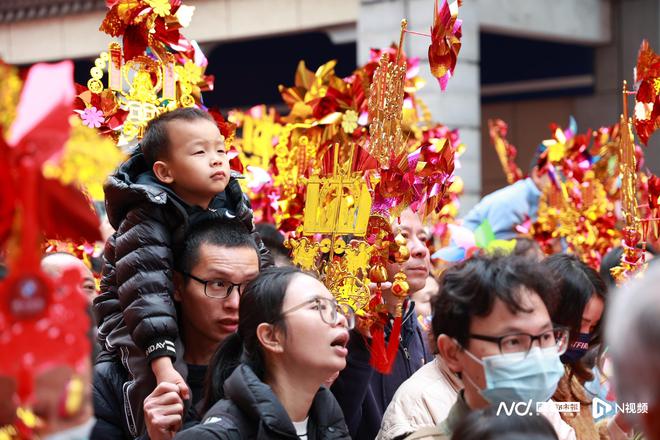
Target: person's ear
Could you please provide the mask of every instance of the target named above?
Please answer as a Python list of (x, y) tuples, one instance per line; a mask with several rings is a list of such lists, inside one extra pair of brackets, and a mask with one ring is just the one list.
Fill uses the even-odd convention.
[(182, 302), (182, 292), (184, 288), (185, 284), (183, 275), (179, 272), (175, 271), (173, 274), (174, 293), (173, 297), (175, 301)]
[(454, 339), (445, 334), (440, 334), (436, 340), (438, 352), (450, 370), (457, 374), (463, 371), (463, 367), (458, 355), (461, 349)]
[(282, 353), (284, 349), (282, 342), (283, 335), (279, 328), (272, 324), (266, 323), (262, 323), (257, 326), (256, 333), (257, 337), (264, 350), (274, 353)]
[(156, 161), (153, 166), (152, 169), (157, 179), (162, 182), (168, 184), (170, 184), (175, 180), (171, 172), (170, 168), (166, 162), (162, 161)]

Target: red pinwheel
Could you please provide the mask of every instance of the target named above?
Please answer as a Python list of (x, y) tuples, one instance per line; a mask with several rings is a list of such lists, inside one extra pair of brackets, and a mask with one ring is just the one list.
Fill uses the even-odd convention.
[(448, 81), (453, 74), (457, 61), (457, 57), (461, 47), (462, 25), (462, 20), (458, 19), (458, 9), (461, 4), (461, 1), (449, 3), (450, 0), (443, 0), (439, 8), (436, 0), (434, 6), (434, 20), (431, 30), (431, 37), (432, 41), (428, 51), (428, 55), (431, 72), (438, 80), (442, 90), (445, 90)]
[(636, 71), (636, 80), (639, 84), (635, 98), (634, 125), (640, 140), (646, 146), (651, 135), (660, 127), (660, 55), (656, 54), (650, 46), (647, 40), (643, 40), (639, 52)]
[(40, 270), (40, 246), (42, 238), (96, 241), (101, 239), (98, 219), (85, 196), (74, 186), (43, 177), (41, 168), (45, 161), (58, 157), (70, 133), (69, 117), (72, 113), (75, 93), (73, 83), (73, 64), (69, 61), (53, 65), (39, 64), (29, 70), (8, 140), (0, 138), (0, 186), (2, 193), (0, 200), (0, 245), (10, 244), (8, 252), (8, 276), (0, 285), (0, 375), (14, 377), (19, 385), (19, 398), (28, 404), (32, 395), (33, 377), (48, 366), (65, 364), (77, 369), (89, 357), (89, 319), (86, 312), (86, 299), (79, 286), (80, 275), (77, 271), (67, 272), (58, 280), (49, 279)]

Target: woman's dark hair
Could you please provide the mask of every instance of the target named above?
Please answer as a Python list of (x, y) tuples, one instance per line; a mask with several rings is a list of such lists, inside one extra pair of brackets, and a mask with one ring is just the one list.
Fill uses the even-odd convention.
[(432, 300), (432, 309), (433, 313), (432, 326), (434, 340), (440, 335), (445, 334), (457, 340), (459, 344), (466, 346), (469, 338), (471, 320), (475, 317), (484, 317), (490, 314), (497, 299), (501, 300), (512, 313), (531, 312), (523, 306), (521, 294), (523, 288), (538, 294), (550, 312), (552, 308), (551, 301), (554, 297), (554, 288), (549, 275), (537, 262), (518, 256), (508, 256), (499, 254), (491, 255), (476, 255), (465, 261), (446, 269), (439, 281), (440, 286), (438, 295)]
[(296, 275), (311, 275), (294, 266), (268, 268), (263, 270), (258, 277), (249, 283), (241, 297), (239, 305), (239, 320), (237, 332), (227, 337), (213, 356), (207, 373), (203, 411), (207, 410), (216, 402), (224, 397), (223, 384), (240, 363), (247, 364), (262, 381), (266, 370), (262, 348), (257, 337), (257, 327), (262, 323), (268, 323), (280, 325), (286, 331), (282, 317), (282, 307), (288, 286)]
[[(580, 332), (584, 310), (592, 295), (596, 295), (605, 301), (607, 293), (607, 285), (596, 271), (581, 261), (575, 255), (561, 254), (556, 254), (547, 258), (541, 263), (553, 273), (557, 286), (557, 306), (552, 315), (553, 323), (569, 327), (571, 331), (570, 344), (576, 340)], [(590, 380), (594, 377), (582, 361), (570, 363), (572, 373), (582, 380)], [(604, 313), (596, 326), (589, 344), (593, 347), (600, 344), (602, 338), (601, 331), (603, 324), (605, 313)]]
[[(556, 254), (547, 258), (541, 263), (554, 273), (557, 286), (557, 293), (556, 308), (553, 313), (552, 318), (554, 323), (566, 326), (571, 329), (571, 343), (575, 340), (580, 332), (583, 312), (588, 302), (594, 294), (605, 301), (607, 290), (605, 283), (597, 272), (573, 255), (563, 254)], [(603, 320), (601, 319), (593, 335), (592, 344), (600, 342), (600, 324)]]
[(553, 427), (543, 415), (529, 415), (523, 416), (514, 414), (510, 415), (496, 415), (497, 408), (491, 407), (484, 410), (473, 411), (464, 417), (453, 432), (451, 440), (511, 440), (515, 439), (526, 440), (558, 440), (557, 435)]

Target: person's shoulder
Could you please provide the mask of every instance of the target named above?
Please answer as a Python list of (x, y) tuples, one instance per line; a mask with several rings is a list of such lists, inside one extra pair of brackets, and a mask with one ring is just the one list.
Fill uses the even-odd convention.
[(220, 400), (209, 409), (201, 420), (200, 423), (179, 433), (175, 439), (214, 439), (231, 440), (243, 438), (246, 430), (246, 422), (240, 412), (230, 400)]
[(100, 381), (113, 382), (117, 381), (123, 383), (127, 376), (127, 371), (118, 359), (110, 359), (110, 358), (104, 361), (96, 363), (93, 368), (94, 382)]
[(235, 424), (229, 419), (221, 417), (209, 417), (204, 419), (201, 423), (194, 426), (188, 429), (181, 431), (175, 436), (175, 440), (241, 440), (243, 437)]
[(124, 383), (127, 379), (127, 373), (123, 366), (118, 362), (112, 361), (104, 361), (95, 365), (93, 375), (92, 397), (94, 409), (94, 415), (97, 420), (93, 433), (92, 438), (130, 438), (129, 429), (124, 420), (121, 416), (123, 407), (123, 397), (122, 388)]
[(443, 425), (438, 426), (428, 427), (422, 428), (404, 438), (406, 440), (449, 440), (450, 436), (442, 426)]
[(418, 389), (420, 393), (425, 390), (427, 386), (435, 384), (436, 381), (443, 379), (441, 374), (434, 360), (425, 364), (418, 370), (407, 380), (400, 386), (403, 393), (407, 393)]

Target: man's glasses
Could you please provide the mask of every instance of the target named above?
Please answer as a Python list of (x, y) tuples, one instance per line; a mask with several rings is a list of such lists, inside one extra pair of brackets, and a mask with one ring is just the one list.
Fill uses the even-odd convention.
[(239, 297), (241, 296), (245, 288), (245, 284), (237, 284), (218, 279), (212, 280), (205, 280), (186, 272), (182, 272), (184, 276), (188, 277), (204, 285), (204, 291), (205, 295), (211, 298), (222, 299), (228, 298), (233, 291), (234, 287), (236, 287)]
[(337, 325), (339, 322), (339, 314), (343, 315), (346, 319), (348, 330), (353, 329), (355, 324), (355, 317), (353, 309), (349, 306), (344, 304), (339, 304), (333, 299), (317, 297), (304, 302), (293, 307), (283, 312), (282, 316), (300, 309), (310, 304), (315, 304), (323, 321), (327, 324), (333, 326)]
[(477, 334), (470, 334), (469, 337), (498, 344), (501, 354), (518, 353), (523, 352), (526, 354), (530, 351), (535, 341), (538, 341), (539, 348), (545, 348), (556, 347), (559, 355), (563, 354), (567, 349), (570, 330), (566, 327), (556, 327), (538, 335), (533, 335), (525, 333), (519, 333), (506, 335), (497, 337)]

